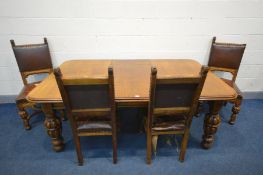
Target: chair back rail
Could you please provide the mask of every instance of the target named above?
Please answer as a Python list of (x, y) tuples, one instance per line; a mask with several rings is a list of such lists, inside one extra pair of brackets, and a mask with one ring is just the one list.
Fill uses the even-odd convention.
[(150, 94), (149, 107), (148, 105), (149, 114), (148, 119), (151, 125), (155, 116), (170, 115), (182, 114), (186, 116), (191, 119), (193, 115), (196, 110), (198, 102), (205, 80), (208, 71), (208, 67), (202, 67), (199, 77), (194, 77), (189, 78), (185, 77), (184, 78), (180, 77), (166, 78), (157, 78), (157, 70), (154, 66), (151, 72)]
[(77, 153), (79, 165), (83, 165), (83, 158), (80, 146), (80, 136), (112, 136), (113, 154), (113, 163), (117, 163), (117, 149), (116, 126), (116, 109), (115, 105), (114, 82), (113, 71), (112, 67), (108, 67), (108, 78), (85, 78), (78, 78), (64, 79), (59, 67), (54, 70), (55, 78), (57, 82), (70, 122)]
[(40, 44), (34, 44), (16, 45), (14, 40), (10, 40), (11, 45), (21, 74), (23, 81), (24, 85), (28, 84), (27, 79), (28, 76), (30, 75), (44, 73), (51, 73), (53, 70), (53, 68), (50, 53), (47, 40), (48, 39), (44, 38), (44, 43)]
[(216, 42), (216, 37), (213, 37), (210, 53), (208, 65), (211, 71), (219, 71), (228, 72), (232, 74), (232, 81), (235, 81), (242, 59), (246, 46), (246, 44), (225, 43), (222, 43)]
[(56, 78), (57, 83), (62, 96), (63, 102), (70, 117), (73, 119), (72, 122), (75, 122), (75, 116), (103, 116), (108, 114), (112, 117), (115, 117), (115, 115), (111, 115), (111, 113), (115, 113), (115, 103), (114, 99), (115, 97), (114, 93), (113, 74), (113, 69), (109, 66), (108, 73), (108, 78), (95, 78), (97, 77), (89, 78), (63, 79), (63, 76), (59, 68), (55, 69), (54, 73)]

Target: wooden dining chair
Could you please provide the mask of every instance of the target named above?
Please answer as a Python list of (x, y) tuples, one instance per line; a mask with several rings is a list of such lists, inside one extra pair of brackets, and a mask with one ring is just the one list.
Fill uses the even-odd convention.
[(198, 77), (177, 77), (161, 78), (157, 77), (157, 69), (152, 66), (151, 73), (150, 94), (150, 98), (148, 108), (148, 115), (145, 127), (147, 136), (147, 163), (150, 164), (151, 162), (152, 148), (156, 154), (156, 150), (158, 138), (159, 135), (174, 135), (176, 134), (183, 135), (179, 159), (182, 163), (184, 160), (192, 119), (195, 113), (200, 95), (203, 87), (208, 70), (209, 69), (203, 66)]
[[(37, 108), (35, 103), (29, 102), (26, 98), (27, 94), (36, 87), (36, 86), (39, 82), (40, 81), (37, 82), (29, 83), (27, 79), (29, 75), (34, 75), (38, 74), (49, 73), (53, 72), (52, 63), (47, 40), (48, 39), (44, 38), (44, 43), (39, 44), (35, 44), (17, 45), (15, 44), (14, 40), (10, 40), (13, 51), (18, 65), (21, 76), (23, 81), (24, 87), (16, 98), (16, 104), (19, 112), (18, 112), (22, 120), (23, 120), (24, 128), (28, 130), (31, 129), (31, 125), (29, 123), (30, 118), (36, 114), (41, 110)], [(31, 115), (28, 114), (27, 109), (31, 108), (35, 110), (35, 112)]]
[(73, 79), (64, 79), (62, 74), (59, 68), (55, 69), (54, 73), (66, 110), (71, 126), (72, 132), (77, 154), (78, 160), (79, 165), (83, 165), (83, 157), (80, 144), (80, 136), (103, 136), (107, 135), (112, 136), (113, 154), (113, 163), (117, 163), (117, 147), (116, 124), (116, 110), (114, 88), (114, 81), (113, 70), (110, 66), (108, 69), (108, 77), (103, 78), (85, 77), (83, 78), (81, 77)]
[(216, 37), (213, 37), (210, 53), (208, 65), (210, 70), (213, 71), (227, 72), (232, 74), (232, 79), (228, 79), (222, 78), (221, 79), (234, 89), (238, 95), (237, 94), (237, 99), (228, 101), (234, 104), (234, 105), (232, 109), (232, 114), (229, 121), (229, 124), (234, 124), (236, 120), (237, 116), (239, 112), (243, 97), (241, 92), (235, 82), (238, 72), (243, 55), (244, 52), (247, 44), (222, 43), (220, 43), (216, 42)]

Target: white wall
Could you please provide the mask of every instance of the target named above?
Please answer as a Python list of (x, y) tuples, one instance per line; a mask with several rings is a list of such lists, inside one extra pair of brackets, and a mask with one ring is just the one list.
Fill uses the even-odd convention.
[(122, 0), (116, 1), (110, 0), (24, 0), (0, 0), (0, 95), (10, 95), (17, 94), (23, 85), (10, 44), (9, 40), (14, 39), (17, 44), (42, 42), (42, 37), (47, 36), (50, 47), (54, 66), (56, 66), (69, 59), (90, 58), (126, 59), (137, 58), (193, 58), (203, 64), (207, 64), (208, 57), (212, 36), (217, 36), (219, 41), (247, 43), (247, 48), (244, 55), (237, 82), (242, 91), (263, 91), (263, 1), (258, 0), (241, 0), (237, 1), (229, 0), (212, 0), (208, 1), (198, 0), (184, 0), (180, 1), (172, 0)]

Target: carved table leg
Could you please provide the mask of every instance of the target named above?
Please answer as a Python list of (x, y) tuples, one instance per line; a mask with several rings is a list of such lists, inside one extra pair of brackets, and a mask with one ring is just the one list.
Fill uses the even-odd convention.
[(228, 123), (232, 125), (234, 125), (235, 122), (238, 114), (240, 110), (240, 108), (242, 101), (243, 97), (240, 95), (238, 95), (236, 101), (235, 99), (234, 105), (232, 109), (232, 114)]
[(30, 124), (29, 123), (30, 116), (28, 114), (23, 103), (17, 103), (18, 113), (23, 121), (24, 127), (26, 130), (30, 130), (31, 128)]
[(214, 135), (216, 134), (218, 126), (219, 126), (221, 122), (221, 118), (220, 118), (219, 114), (218, 114), (223, 104), (223, 101), (210, 101), (209, 104), (209, 112), (210, 113), (206, 114), (204, 121), (204, 130), (203, 139), (201, 144), (203, 148), (208, 149), (212, 146), (214, 139)]
[(58, 152), (63, 150), (64, 148), (63, 138), (61, 135), (62, 128), (61, 127), (61, 120), (56, 117), (52, 107), (52, 104), (49, 104), (45, 103), (47, 104), (42, 104), (42, 109), (45, 115), (45, 120), (44, 124), (47, 130), (47, 134), (51, 137), (52, 141), (52, 143), (54, 151)]

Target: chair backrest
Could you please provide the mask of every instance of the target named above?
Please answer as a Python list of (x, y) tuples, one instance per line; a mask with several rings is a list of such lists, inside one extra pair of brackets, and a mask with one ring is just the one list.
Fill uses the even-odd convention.
[(243, 55), (244, 51), (246, 47), (246, 44), (223, 43), (218, 43), (214, 41), (216, 41), (216, 37), (213, 37), (210, 53), (208, 65), (210, 68), (210, 70), (214, 70), (230, 72), (233, 76), (232, 80), (235, 81), (240, 65)]
[(65, 106), (69, 117), (73, 119), (73, 123), (77, 117), (81, 116), (90, 117), (94, 117), (107, 116), (114, 117), (115, 111), (115, 107), (114, 82), (113, 71), (112, 67), (108, 67), (108, 77), (103, 78), (89, 77), (91, 78), (84, 77), (86, 78), (65, 79), (59, 68), (55, 69), (54, 72), (59, 89)]
[(208, 67), (202, 67), (199, 77), (187, 77), (157, 78), (157, 69), (154, 67), (152, 67), (151, 74), (150, 96), (149, 107), (148, 106), (149, 113), (149, 118), (151, 119), (150, 123), (152, 123), (154, 116), (171, 115), (175, 115), (180, 114), (187, 116), (188, 118), (192, 118), (197, 108), (198, 102), (205, 80), (208, 71)]
[(52, 72), (53, 68), (52, 67), (52, 63), (49, 49), (47, 40), (48, 39), (44, 38), (44, 43), (40, 44), (36, 44), (16, 45), (14, 41), (15, 40), (10, 40), (15, 57), (22, 77), (24, 84), (28, 84), (26, 79), (29, 75), (43, 73), (48, 73)]

